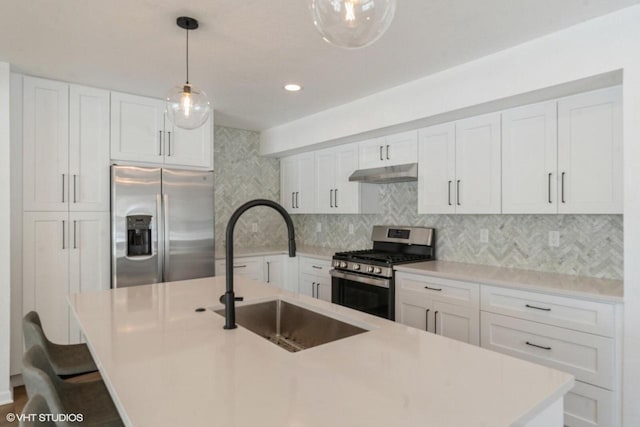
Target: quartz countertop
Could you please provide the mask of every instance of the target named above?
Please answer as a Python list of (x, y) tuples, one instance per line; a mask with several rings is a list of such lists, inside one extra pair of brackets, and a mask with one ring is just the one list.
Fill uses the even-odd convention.
[(294, 353), (290, 353), (242, 327), (232, 330), (223, 330), (224, 318), (210, 310), (195, 312), (197, 307), (222, 308), (218, 301), (225, 287), (224, 276), (76, 294), (70, 296), (70, 305), (107, 386), (127, 426), (153, 426), (290, 427), (427, 426), (450, 427), (503, 427), (521, 425), (547, 409), (573, 387), (574, 379), (568, 374), (305, 296), (288, 292), (242, 277), (235, 277), (236, 295), (245, 297), (244, 304), (277, 297), (367, 328), (368, 332)]
[[(288, 254), (288, 246), (277, 245), (275, 246), (268, 246), (244, 248), (234, 248), (234, 258), (244, 257)], [(296, 255), (306, 257), (328, 260), (330, 261), (334, 254), (339, 251), (338, 249), (307, 245), (296, 245)], [(224, 247), (215, 248), (215, 256), (216, 260), (225, 259), (226, 256)]]
[(535, 291), (540, 291), (589, 299), (597, 301), (618, 303), (623, 301), (623, 281), (536, 271), (445, 261), (429, 261), (416, 263), (395, 266), (396, 271), (434, 276), (444, 278), (471, 282), (483, 284), (509, 287)]

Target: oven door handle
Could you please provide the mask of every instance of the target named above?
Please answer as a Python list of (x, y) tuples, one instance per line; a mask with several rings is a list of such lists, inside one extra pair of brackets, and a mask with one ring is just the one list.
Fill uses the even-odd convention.
[(356, 282), (375, 286), (383, 288), (390, 288), (390, 280), (381, 278), (370, 277), (357, 274), (343, 272), (334, 269), (330, 271), (331, 276), (336, 278), (348, 280)]

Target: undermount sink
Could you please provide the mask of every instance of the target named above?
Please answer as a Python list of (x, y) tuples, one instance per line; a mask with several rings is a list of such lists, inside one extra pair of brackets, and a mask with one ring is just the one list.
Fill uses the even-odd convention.
[[(290, 352), (296, 352), (330, 342), (367, 332), (366, 329), (324, 315), (280, 299), (263, 302), (236, 306), (236, 323)], [(225, 308), (213, 311), (220, 315), (225, 316)]]

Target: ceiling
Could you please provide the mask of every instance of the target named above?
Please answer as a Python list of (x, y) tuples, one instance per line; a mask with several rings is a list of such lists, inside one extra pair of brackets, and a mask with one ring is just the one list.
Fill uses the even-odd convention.
[[(386, 34), (372, 46), (359, 50), (343, 50), (326, 44), (312, 26), (307, 0), (118, 0), (97, 1), (77, 0), (3, 0), (0, 4), (0, 61), (11, 62), (15, 70), (29, 74), (161, 98), (168, 88), (184, 81), (184, 32), (175, 25), (176, 16), (187, 15), (200, 19), (201, 27), (190, 35), (191, 54), (190, 81), (210, 94), (216, 112), (216, 124), (255, 130), (270, 128), (486, 55), (639, 2), (634, 0), (399, 0), (395, 20)], [(305, 89), (295, 94), (285, 92), (281, 87), (288, 82), (301, 83)]]

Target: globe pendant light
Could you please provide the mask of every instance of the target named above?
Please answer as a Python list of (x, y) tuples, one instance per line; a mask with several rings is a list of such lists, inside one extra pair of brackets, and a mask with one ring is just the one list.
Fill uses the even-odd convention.
[(175, 87), (169, 90), (166, 96), (166, 111), (170, 121), (177, 127), (185, 129), (195, 129), (201, 127), (208, 119), (210, 112), (210, 104), (205, 92), (189, 83), (189, 31), (194, 30), (198, 28), (198, 20), (188, 17), (179, 17), (176, 24), (181, 28), (186, 30), (186, 83)]
[(371, 44), (381, 37), (389, 27), (395, 14), (396, 0), (309, 0), (314, 25), (327, 42), (340, 47), (350, 49), (362, 48)]

